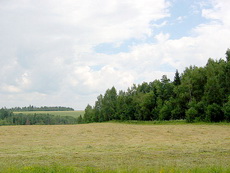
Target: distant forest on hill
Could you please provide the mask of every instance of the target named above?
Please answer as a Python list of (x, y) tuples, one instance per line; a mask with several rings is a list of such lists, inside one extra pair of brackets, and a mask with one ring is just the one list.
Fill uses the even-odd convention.
[(38, 107), (30, 105), (31, 106), (25, 107), (16, 107), (8, 109), (10, 111), (20, 112), (23, 111), (74, 111), (74, 109), (69, 107), (56, 106), (50, 107), (48, 106)]
[(100, 122), (112, 120), (142, 120), (146, 121), (153, 120), (169, 120), (186, 119), (187, 122), (202, 121), (211, 122), (230, 121), (230, 48), (226, 52), (226, 60), (222, 59), (219, 60), (209, 59), (205, 67), (201, 67), (191, 66), (186, 68), (183, 73), (179, 74), (177, 70), (173, 82), (164, 75), (161, 80), (155, 80), (152, 82), (147, 83), (145, 82), (139, 85), (134, 85), (126, 91), (118, 91), (113, 87), (107, 90), (104, 95), (100, 95), (98, 96), (94, 106), (88, 105), (85, 109), (85, 114), (83, 118), (85, 122)]
[(25, 114), (21, 113), (19, 114), (15, 114), (12, 112), (6, 109), (2, 109), (4, 108), (0, 109), (0, 125), (46, 125), (65, 124), (72, 124), (81, 123), (81, 116), (77, 118), (70, 116), (62, 116), (47, 114), (43, 113)]
[[(74, 111), (74, 108), (56, 106), (58, 107), (45, 107), (47, 106), (41, 107), (36, 107), (29, 105), (31, 106), (25, 107), (21, 107), (23, 108), (17, 107), (8, 109), (4, 108), (0, 109), (0, 125), (46, 125), (65, 124), (71, 124), (82, 123), (82, 116), (77, 117), (77, 118), (70, 116), (68, 116), (52, 115), (52, 111)], [(35, 112), (32, 114), (25, 114), (29, 111)], [(37, 112), (35, 111), (47, 111), (47, 113), (43, 113)], [(20, 113), (18, 114), (12, 112), (14, 112), (24, 112), (24, 113)]]

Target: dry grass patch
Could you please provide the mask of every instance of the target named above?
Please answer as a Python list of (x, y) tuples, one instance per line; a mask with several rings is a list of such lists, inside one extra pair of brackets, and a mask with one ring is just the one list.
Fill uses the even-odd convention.
[(112, 123), (97, 123), (95, 124), (69, 125), (59, 125), (47, 126), (43, 125), (27, 126), (0, 126), (0, 167), (3, 168), (15, 166), (47, 165), (62, 164), (60, 165), (79, 167), (93, 167), (101, 169), (134, 168), (141, 169), (169, 166), (174, 167), (178, 167), (183, 169), (199, 167), (215, 166), (230, 167), (230, 125), (194, 125), (190, 124), (186, 125), (135, 125)]

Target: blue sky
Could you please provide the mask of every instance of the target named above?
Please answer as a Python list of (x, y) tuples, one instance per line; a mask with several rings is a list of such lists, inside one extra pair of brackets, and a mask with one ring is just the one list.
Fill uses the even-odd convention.
[(224, 58), (225, 51), (230, 47), (230, 1), (226, 0), (130, 0), (97, 1), (91, 0), (68, 1), (56, 0), (27, 1), (19, 0), (1, 0), (0, 5), (0, 61), (1, 65), (0, 72), (0, 107), (26, 106), (30, 105), (39, 106), (68, 106), (78, 109), (84, 109), (88, 103), (93, 104), (99, 94), (103, 94), (107, 89), (114, 86), (119, 90), (125, 90), (134, 83), (149, 82), (166, 75), (172, 80), (177, 68), (181, 72), (189, 65), (204, 66), (210, 56), (216, 59)]
[[(192, 29), (198, 25), (210, 22), (211, 21), (207, 19), (202, 16), (202, 10), (199, 6), (199, 1), (195, 0), (194, 1), (182, 0), (176, 0), (173, 2), (171, 2), (171, 7), (170, 5), (169, 10), (170, 15), (169, 17), (161, 20), (160, 22), (167, 22), (167, 24), (155, 31), (155, 33), (160, 32), (169, 33), (171, 39), (179, 39), (179, 38), (192, 35)], [(205, 8), (209, 8), (208, 3), (205, 7)]]
[(124, 41), (118, 45), (115, 43), (110, 42), (108, 43), (102, 43), (94, 47), (94, 50), (98, 53), (102, 53), (111, 55), (112, 54), (116, 54), (124, 52), (129, 52), (131, 46), (144, 43), (154, 43), (156, 40), (152, 36), (161, 33), (167, 33), (170, 35), (170, 39), (178, 39), (182, 37), (191, 36), (195, 33), (191, 30), (201, 24), (209, 23), (211, 19), (208, 19), (202, 16), (202, 7), (207, 9), (211, 8), (211, 4), (207, 1), (202, 1), (196, 0), (192, 1), (184, 0), (175, 0), (170, 2), (169, 0), (170, 4), (167, 10), (168, 10), (169, 16), (158, 20), (150, 22), (152, 25), (151, 30), (152, 28), (152, 35), (146, 37), (140, 40), (132, 38)]

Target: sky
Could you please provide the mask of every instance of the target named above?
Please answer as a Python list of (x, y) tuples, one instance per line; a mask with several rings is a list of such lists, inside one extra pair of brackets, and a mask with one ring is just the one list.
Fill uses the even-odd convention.
[(89, 104), (93, 105), (99, 94), (104, 94), (107, 89), (115, 86), (117, 90), (125, 90), (134, 84), (140, 84), (144, 82), (150, 82), (156, 79), (161, 79), (162, 75), (166, 75), (172, 80), (177, 68), (181, 74), (189, 65), (204, 66), (209, 58), (218, 59), (225, 58), (225, 52), (230, 46), (230, 0), (224, 0), (96, 0), (0, 0), (0, 107), (20, 107), (32, 105), (37, 106), (65, 106), (72, 107), (76, 110), (83, 110)]

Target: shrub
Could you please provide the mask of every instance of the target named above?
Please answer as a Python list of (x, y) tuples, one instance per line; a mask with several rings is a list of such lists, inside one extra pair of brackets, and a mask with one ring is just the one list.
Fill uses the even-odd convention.
[(230, 122), (230, 97), (229, 95), (228, 102), (224, 104), (223, 109), (225, 120), (228, 120), (226, 121)]
[(171, 119), (171, 115), (172, 107), (170, 102), (166, 101), (162, 108), (161, 109), (159, 115), (159, 119), (162, 120), (170, 120)]
[(206, 121), (213, 122), (218, 122), (224, 119), (223, 113), (220, 106), (218, 104), (214, 103), (210, 105), (208, 105), (206, 112)]
[(190, 122), (194, 122), (195, 119), (198, 114), (198, 111), (193, 107), (189, 108), (186, 112), (186, 121), (192, 123)]

